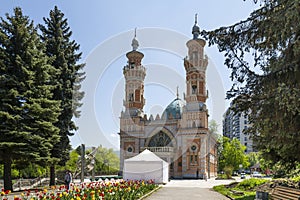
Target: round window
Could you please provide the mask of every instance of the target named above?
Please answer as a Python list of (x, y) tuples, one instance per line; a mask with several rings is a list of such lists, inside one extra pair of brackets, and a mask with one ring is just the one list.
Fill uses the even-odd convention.
[(196, 145), (192, 145), (194, 146), (191, 146), (191, 150), (194, 151), (196, 151), (197, 148)]
[(129, 152), (133, 152), (133, 148), (132, 147), (128, 147), (127, 150)]

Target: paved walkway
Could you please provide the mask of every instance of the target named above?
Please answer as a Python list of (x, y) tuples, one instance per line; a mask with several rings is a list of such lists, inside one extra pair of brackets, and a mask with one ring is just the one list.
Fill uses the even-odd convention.
[(209, 179), (208, 181), (202, 180), (172, 180), (161, 188), (145, 199), (148, 200), (180, 200), (184, 199), (193, 200), (195, 199), (200, 200), (228, 200), (228, 198), (212, 190), (212, 187), (216, 185), (227, 184), (228, 184), (234, 181), (230, 180), (219, 180)]
[[(228, 198), (212, 190), (212, 187), (216, 185), (229, 184), (235, 180), (222, 180), (208, 179), (207, 181), (203, 180), (188, 180), (184, 179), (182, 180), (172, 180), (165, 185), (164, 185), (158, 190), (145, 199), (146, 200), (186, 200), (184, 199), (192, 200), (196, 200), (194, 199), (201, 200), (228, 200)], [(13, 200), (15, 195), (20, 196), (21, 192), (15, 192), (14, 194), (8, 195), (8, 200)], [(240, 181), (239, 177), (236, 181)]]

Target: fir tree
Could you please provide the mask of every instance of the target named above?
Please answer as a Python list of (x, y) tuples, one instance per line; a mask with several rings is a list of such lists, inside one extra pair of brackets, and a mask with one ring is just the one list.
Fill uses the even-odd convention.
[(1, 85), (0, 92), (0, 130), (1, 134), (0, 141), (0, 160), (4, 165), (4, 189), (12, 191), (11, 168), (13, 162), (25, 162), (37, 163), (45, 165), (50, 159), (50, 152), (53, 148), (53, 144), (57, 143), (59, 138), (59, 129), (53, 124), (57, 121), (60, 109), (60, 102), (52, 99), (52, 92), (55, 86), (51, 85), (53, 75), (57, 70), (49, 64), (48, 57), (44, 52), (45, 47), (41, 42), (33, 23), (28, 17), (23, 15), (21, 8), (15, 8), (13, 17), (6, 13), (6, 20), (1, 17), (0, 26), (0, 81)]
[(280, 162), (284, 167), (293, 168), (300, 162), (300, 156), (299, 152), (300, 146), (300, 57), (300, 6), (299, 1), (291, 0), (266, 0), (261, 2), (261, 7), (255, 11), (245, 20), (228, 27), (222, 27), (216, 30), (210, 31), (203, 31), (202, 34), (208, 40), (210, 45), (217, 44), (220, 51), (225, 53), (226, 58), (225, 63), (232, 71), (231, 78), (234, 82), (231, 90), (227, 92), (227, 98), (234, 98), (234, 102), (237, 106), (236, 110), (248, 113), (249, 120), (252, 125), (247, 131), (252, 135), (257, 147), (263, 154), (264, 158), (271, 160), (275, 163)]
[(79, 46), (75, 41), (71, 39), (72, 33), (66, 19), (61, 11), (56, 6), (50, 12), (49, 18), (44, 18), (45, 26), (40, 24), (40, 29), (42, 33), (41, 39), (45, 42), (47, 55), (52, 58), (52, 65), (60, 72), (55, 76), (57, 85), (54, 94), (53, 99), (61, 101), (61, 106), (62, 110), (56, 125), (60, 130), (60, 143), (54, 146), (51, 156), (59, 159), (59, 163), (53, 163), (50, 170), (50, 185), (55, 184), (55, 164), (64, 165), (69, 158), (69, 153), (71, 148), (69, 138), (68, 136), (72, 136), (77, 128), (73, 120), (73, 117), (79, 117), (80, 113), (78, 109), (81, 105), (80, 101), (83, 97), (83, 92), (80, 91), (80, 83), (84, 78), (84, 73), (81, 71), (85, 64), (77, 64), (81, 57), (81, 53), (78, 54)]

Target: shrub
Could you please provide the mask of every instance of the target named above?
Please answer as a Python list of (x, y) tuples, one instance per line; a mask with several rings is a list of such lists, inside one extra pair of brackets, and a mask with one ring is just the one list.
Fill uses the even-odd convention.
[(228, 195), (229, 191), (228, 190), (225, 186), (226, 185), (217, 185), (219, 186), (214, 186), (213, 189), (214, 190), (220, 193), (225, 196)]
[(224, 174), (218, 174), (217, 177), (217, 179), (227, 179), (227, 176)]
[(237, 185), (236, 188), (243, 190), (253, 190), (254, 188), (267, 182), (267, 180), (263, 179), (252, 178), (244, 180)]
[(291, 179), (276, 179), (272, 180), (272, 185), (274, 186), (278, 185), (292, 188), (300, 189), (300, 177), (295, 177)]
[(241, 183), (234, 182), (228, 185), (224, 185), (214, 186), (213, 189), (218, 192), (232, 199), (247, 200), (254, 199), (255, 197), (256, 187), (267, 182), (268, 182), (268, 180), (252, 178), (250, 179), (243, 180)]

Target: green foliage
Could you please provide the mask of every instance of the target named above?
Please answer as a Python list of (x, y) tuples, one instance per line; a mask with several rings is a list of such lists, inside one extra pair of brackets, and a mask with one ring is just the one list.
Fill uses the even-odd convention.
[[(12, 178), (16, 178), (19, 177), (19, 170), (14, 169), (12, 168), (11, 172), (11, 176)], [(0, 164), (0, 179), (4, 179), (4, 165)]]
[(239, 183), (238, 184), (236, 187), (236, 188), (244, 191), (248, 190), (252, 190), (256, 188), (256, 187), (261, 185), (269, 181), (265, 179), (249, 178), (251, 179), (246, 179)]
[(217, 177), (217, 179), (228, 179), (227, 175), (225, 174), (218, 174)]
[(271, 184), (273, 187), (278, 185), (281, 186), (287, 187), (291, 188), (300, 189), (300, 181), (299, 183), (300, 177), (295, 177), (293, 178), (289, 178), (291, 179), (284, 178), (272, 179)]
[[(11, 174), (12, 179), (25, 178), (30, 178), (45, 177), (47, 170), (47, 168), (33, 163), (31, 163), (25, 167), (22, 167), (22, 169), (18, 169), (20, 168), (15, 164), (12, 165)], [(3, 179), (3, 165), (0, 165), (0, 179)]]
[[(298, 163), (295, 170), (291, 171), (290, 172), (288, 175), (288, 177), (293, 178), (291, 179), (298, 178), (300, 177), (300, 163)], [(299, 182), (300, 184), (300, 179)]]
[(77, 53), (79, 46), (74, 40), (71, 40), (72, 33), (68, 24), (67, 20), (62, 12), (55, 6), (53, 10), (50, 11), (49, 18), (43, 18), (45, 25), (39, 25), (39, 27), (42, 32), (41, 40), (46, 44), (46, 54), (51, 58), (50, 63), (58, 70), (54, 77), (54, 81), (56, 85), (52, 99), (61, 101), (61, 111), (57, 122), (55, 125), (59, 128), (60, 142), (56, 144), (51, 153), (51, 156), (59, 159), (59, 164), (63, 166), (69, 157), (69, 152), (71, 149), (70, 142), (68, 136), (72, 136), (77, 128), (73, 120), (73, 117), (79, 117), (81, 113), (77, 110), (81, 105), (80, 101), (83, 97), (83, 92), (80, 92), (80, 82), (84, 79), (83, 75), (85, 74), (79, 71), (83, 68), (84, 64), (76, 64), (81, 58), (81, 53)]
[(115, 154), (115, 153), (112, 148), (108, 149), (101, 146), (100, 145), (97, 149), (97, 153), (95, 159), (96, 160), (95, 165), (95, 173), (98, 174), (102, 174), (104, 173), (106, 174), (109, 173), (107, 172), (116, 174), (119, 170), (120, 163), (119, 156)]
[(239, 170), (239, 165), (242, 164), (244, 168), (248, 167), (249, 163), (246, 155), (244, 151), (245, 151), (246, 147), (240, 143), (238, 139), (234, 138), (233, 141), (226, 137), (224, 137), (218, 142), (220, 143), (219, 150), (219, 170), (224, 170), (226, 166), (227, 167), (231, 167), (233, 171), (234, 170)]
[(41, 40), (46, 44), (46, 54), (51, 58), (50, 63), (58, 70), (54, 78), (54, 82), (56, 85), (52, 99), (61, 101), (60, 107), (61, 111), (58, 120), (55, 124), (59, 129), (60, 142), (55, 145), (51, 152), (51, 157), (57, 162), (53, 162), (50, 171), (50, 185), (54, 184), (55, 180), (55, 165), (58, 164), (63, 166), (69, 158), (69, 154), (71, 147), (69, 137), (70, 136), (74, 135), (74, 132), (77, 128), (73, 119), (80, 116), (80, 111), (77, 109), (82, 105), (80, 101), (83, 97), (84, 93), (80, 91), (81, 86), (80, 83), (84, 78), (84, 73), (80, 72), (84, 66), (84, 64), (76, 64), (81, 58), (82, 53), (78, 53), (79, 45), (75, 41), (71, 39), (72, 33), (68, 24), (67, 20), (61, 10), (59, 10), (56, 5), (53, 10), (50, 11), (49, 18), (43, 18), (45, 25), (38, 25), (42, 33)]
[(250, 166), (252, 166), (258, 163), (259, 163), (259, 156), (257, 152), (251, 152), (247, 155)]
[(51, 99), (53, 92), (52, 77), (56, 73), (56, 69), (50, 65), (47, 55), (44, 54), (45, 47), (40, 41), (35, 27), (28, 17), (23, 15), (21, 8), (15, 8), (12, 16), (6, 15), (6, 20), (1, 17), (0, 26), (0, 79), (1, 85), (5, 86), (0, 88), (0, 97), (1, 101), (0, 106), (0, 130), (1, 134), (0, 141), (0, 162), (4, 164), (4, 188), (8, 190), (12, 190), (11, 173), (11, 165), (16, 162), (25, 165), (29, 163), (38, 163), (45, 166), (50, 160), (50, 152), (54, 145), (58, 142), (59, 138), (58, 134), (59, 130), (54, 124), (57, 120), (60, 110), (59, 101)]
[(47, 169), (44, 167), (38, 166), (40, 165), (30, 163), (27, 167), (21, 170), (20, 171), (19, 176), (15, 176), (14, 178), (22, 177), (23, 178), (32, 178), (41, 177), (45, 175)]
[[(85, 170), (85, 174), (91, 176), (92, 172), (91, 170), (93, 169), (95, 173), (96, 176), (103, 175), (114, 174), (114, 175), (118, 174), (120, 162), (119, 157), (113, 150), (112, 148), (108, 149), (109, 148), (102, 147), (101, 145), (95, 149), (91, 150), (89, 149), (85, 151), (85, 166), (86, 166)], [(70, 155), (72, 159), (67, 162), (67, 168), (71, 170), (73, 174), (77, 175), (81, 173), (81, 158), (78, 152), (82, 153), (81, 152), (81, 146), (80, 146), (76, 148), (76, 149), (72, 151)], [(94, 157), (94, 163), (93, 165), (92, 161)], [(93, 155), (95, 156), (92, 156), (91, 151), (93, 151)], [(60, 168), (61, 170), (64, 168)]]
[(229, 190), (224, 186), (226, 185), (217, 185), (219, 186), (214, 186), (213, 189), (221, 194), (225, 196), (229, 195)]
[(300, 189), (300, 183), (299, 185), (300, 181), (300, 174), (299, 176), (291, 178), (291, 179), (293, 182), (298, 183)]
[(77, 167), (77, 163), (79, 159), (80, 155), (78, 154), (76, 150), (72, 150), (70, 153), (69, 159), (66, 163), (65, 166), (58, 166), (57, 169), (59, 171), (63, 171), (64, 173), (66, 169), (67, 171), (67, 169), (71, 171), (71, 172), (75, 172)]
[(228, 185), (224, 185), (214, 186), (213, 189), (218, 192), (224, 195), (225, 196), (229, 196), (230, 198), (242, 200), (254, 199), (256, 191), (256, 187), (257, 187), (269, 181), (262, 179), (252, 178), (250, 179), (246, 179), (239, 183), (233, 183)]
[(296, 163), (300, 161), (300, 154), (290, 152), (298, 152), (300, 148), (300, 78), (300, 42), (299, 38), (300, 32), (300, 24), (295, 22), (300, 22), (299, 7), (299, 2), (292, 0), (278, 1), (280, 0), (267, 0), (261, 2), (261, 7), (251, 13), (247, 19), (230, 26), (221, 28), (211, 31), (202, 31), (202, 35), (209, 41), (209, 45), (217, 45), (220, 52), (225, 52), (225, 64), (232, 72), (230, 77), (234, 83), (231, 89), (227, 93), (227, 98), (234, 98), (234, 103), (236, 106), (236, 111), (247, 113), (249, 121), (252, 125), (247, 131), (253, 138), (257, 149), (261, 151), (264, 158), (275, 163), (279, 163), (289, 169), (295, 168)]

